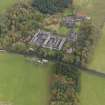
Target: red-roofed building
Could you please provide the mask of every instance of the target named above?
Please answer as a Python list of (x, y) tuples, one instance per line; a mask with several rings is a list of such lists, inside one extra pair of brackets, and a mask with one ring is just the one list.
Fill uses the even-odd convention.
[(81, 18), (87, 18), (85, 19), (90, 20), (92, 18), (90, 17), (85, 13), (87, 12), (77, 12), (76, 15), (76, 17)]

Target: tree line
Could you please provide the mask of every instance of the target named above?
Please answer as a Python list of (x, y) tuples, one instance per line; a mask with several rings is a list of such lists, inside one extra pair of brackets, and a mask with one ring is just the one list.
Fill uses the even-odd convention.
[(51, 14), (62, 10), (66, 7), (67, 7), (72, 4), (72, 0), (33, 0), (32, 3), (33, 6), (39, 10), (44, 13), (48, 13)]

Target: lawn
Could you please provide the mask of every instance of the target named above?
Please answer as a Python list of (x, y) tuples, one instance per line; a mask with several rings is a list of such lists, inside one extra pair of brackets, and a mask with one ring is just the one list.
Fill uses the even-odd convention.
[(25, 57), (18, 55), (10, 54), (6, 54), (8, 53), (2, 54), (0, 52), (0, 103), (3, 102), (8, 102), (13, 104), (14, 105), (47, 105), (48, 99), (48, 83), (49, 73), (49, 69), (51, 69), (51, 65), (38, 65), (32, 64), (26, 61)]
[(58, 28), (57, 33), (64, 37), (68, 35), (70, 31), (70, 29), (64, 26), (62, 26)]

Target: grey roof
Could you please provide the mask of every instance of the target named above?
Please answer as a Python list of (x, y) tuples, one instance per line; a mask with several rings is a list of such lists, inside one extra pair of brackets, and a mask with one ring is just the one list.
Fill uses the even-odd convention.
[(69, 41), (75, 42), (76, 41), (78, 36), (77, 32), (73, 31), (69, 34), (69, 35), (67, 39)]
[(31, 43), (35, 44), (39, 46), (41, 46), (45, 48), (56, 49), (57, 50), (61, 50), (66, 40), (67, 39), (63, 37), (59, 37), (52, 34), (52, 33), (39, 30), (34, 36), (31, 41)]

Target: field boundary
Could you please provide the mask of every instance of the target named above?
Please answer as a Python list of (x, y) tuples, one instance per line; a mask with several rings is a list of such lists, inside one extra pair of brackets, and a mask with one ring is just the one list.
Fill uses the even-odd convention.
[(101, 77), (105, 78), (105, 72), (94, 69), (90, 69), (86, 67), (81, 67), (83, 66), (79, 67), (81, 71), (84, 71), (90, 74), (95, 75), (99, 77)]

